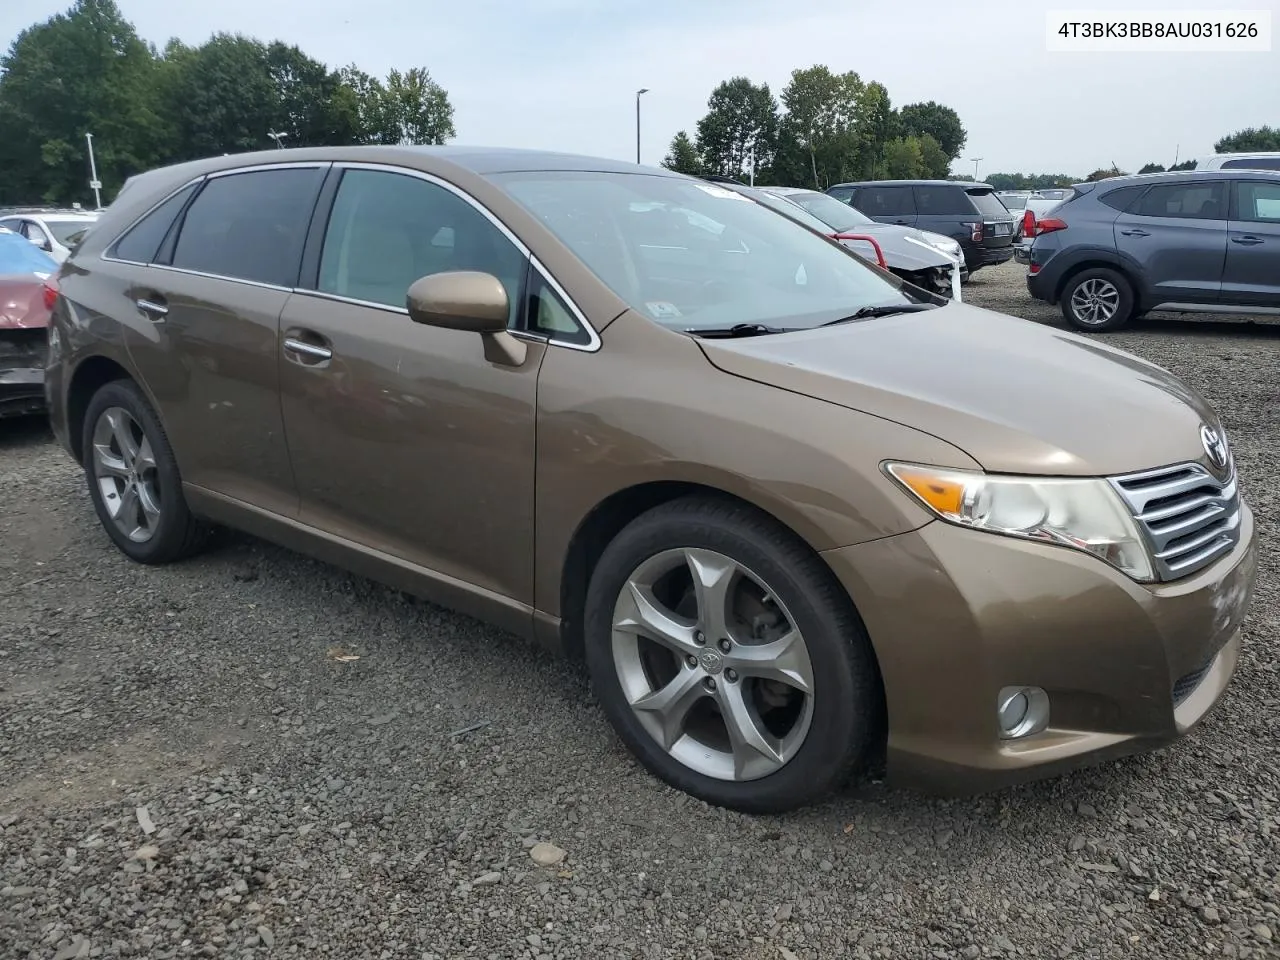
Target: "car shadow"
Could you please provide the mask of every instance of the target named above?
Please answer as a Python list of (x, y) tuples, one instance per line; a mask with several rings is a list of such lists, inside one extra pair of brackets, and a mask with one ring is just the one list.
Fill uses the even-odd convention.
[(0, 451), (15, 449), (33, 448), (52, 442), (54, 439), (48, 418), (44, 416), (23, 416), (0, 419)]
[(1130, 329), (1134, 332), (1148, 331), (1179, 335), (1247, 336), (1280, 339), (1280, 317), (1270, 318), (1242, 315), (1237, 319), (1197, 319), (1194, 315), (1174, 314), (1150, 314), (1133, 322)]

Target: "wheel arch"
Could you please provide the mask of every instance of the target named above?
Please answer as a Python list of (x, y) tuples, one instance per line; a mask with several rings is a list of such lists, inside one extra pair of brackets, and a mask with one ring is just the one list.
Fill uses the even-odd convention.
[(83, 441), (84, 418), (92, 398), (102, 387), (111, 382), (123, 379), (140, 383), (120, 362), (103, 355), (93, 355), (82, 360), (76, 367), (68, 384), (66, 395), (67, 442), (76, 461), (82, 464), (84, 460)]
[(1146, 301), (1147, 297), (1145, 289), (1140, 281), (1140, 272), (1118, 255), (1105, 253), (1098, 251), (1083, 256), (1064, 270), (1055, 283), (1053, 297), (1053, 303), (1060, 303), (1062, 295), (1070, 281), (1084, 271), (1097, 268), (1111, 269), (1121, 275), (1129, 284), (1134, 294), (1136, 308)]

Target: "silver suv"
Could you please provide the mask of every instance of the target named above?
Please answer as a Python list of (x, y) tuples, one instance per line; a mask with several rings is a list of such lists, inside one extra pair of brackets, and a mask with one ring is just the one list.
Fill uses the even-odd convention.
[(1065, 319), (1080, 330), (1101, 331), (1120, 328), (1134, 318), (1153, 311), (1260, 314), (1280, 312), (1280, 172), (1224, 168), (1120, 177), (1074, 186), (1074, 195), (1036, 222), (1026, 280), (1032, 297), (1060, 305)]

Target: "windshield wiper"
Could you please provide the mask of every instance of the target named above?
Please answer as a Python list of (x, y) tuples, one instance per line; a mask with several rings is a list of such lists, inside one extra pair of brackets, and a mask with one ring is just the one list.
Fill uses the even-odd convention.
[(777, 334), (790, 332), (790, 328), (778, 328), (759, 323), (740, 323), (728, 327), (718, 328), (687, 328), (684, 332), (706, 338), (734, 338)]
[(919, 303), (912, 304), (899, 304), (872, 306), (868, 306), (861, 308), (851, 315), (821, 324), (818, 326), (827, 326), (906, 313), (922, 312), (927, 310), (936, 309), (936, 305)]

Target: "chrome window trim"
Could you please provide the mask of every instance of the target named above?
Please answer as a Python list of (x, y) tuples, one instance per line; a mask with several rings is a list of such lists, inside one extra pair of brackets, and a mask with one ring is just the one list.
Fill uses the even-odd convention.
[[(259, 288), (274, 290), (286, 293), (294, 292), (291, 287), (243, 278), (221, 275), (158, 263), (149, 263), (141, 266), (185, 275), (246, 285)], [(128, 263), (134, 263), (130, 261), (122, 261)]]
[(98, 255), (98, 259), (107, 262), (139, 266), (148, 266), (152, 263), (111, 256), (106, 252), (113, 250), (126, 235), (161, 206), (186, 189), (202, 181), (206, 178), (204, 174), (187, 181), (164, 196), (132, 221), (102, 248), (102, 252)]
[[(510, 331), (514, 333), (524, 333), (558, 347), (586, 352), (596, 352), (601, 346), (599, 335), (576, 303), (522, 240), (515, 235), (505, 223), (479, 201), (457, 186), (435, 175), (416, 169), (389, 164), (357, 161), (339, 161), (332, 164), (335, 169), (371, 170), (414, 177), (445, 189), (472, 207), (501, 232), (530, 262), (540, 275), (564, 301), (588, 335), (588, 344), (575, 344), (530, 331)], [(359, 301), (322, 291), (297, 290), (301, 293), (310, 293), (367, 306), (376, 306), (407, 314), (407, 310)]]

